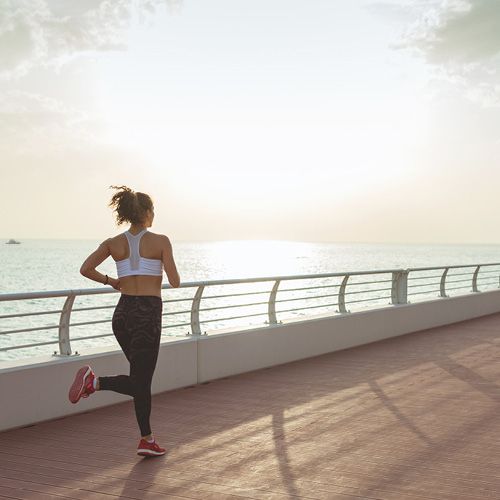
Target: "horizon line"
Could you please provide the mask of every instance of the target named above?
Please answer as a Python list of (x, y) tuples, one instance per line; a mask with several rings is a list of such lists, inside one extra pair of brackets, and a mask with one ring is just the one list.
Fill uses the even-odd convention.
[[(443, 242), (436, 241), (432, 242), (426, 241), (401, 241), (397, 240), (381, 241), (358, 241), (336, 240), (319, 240), (285, 239), (247, 238), (227, 238), (223, 239), (198, 239), (175, 240), (171, 240), (176, 243), (212, 243), (245, 242), (263, 242), (294, 243), (327, 244), (356, 245), (425, 245), (437, 245), (450, 246), (454, 245), (473, 246), (500, 246), (500, 242)], [(99, 241), (103, 238), (39, 238), (24, 237), (17, 240), (40, 241)], [(0, 237), (0, 240), (5, 240), (5, 244), (11, 237)]]

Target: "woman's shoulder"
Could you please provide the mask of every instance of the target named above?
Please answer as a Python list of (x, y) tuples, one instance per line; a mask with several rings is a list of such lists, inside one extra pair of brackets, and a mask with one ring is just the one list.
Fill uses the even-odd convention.
[(110, 250), (117, 248), (117, 245), (122, 245), (124, 240), (126, 240), (126, 238), (123, 232), (113, 236), (109, 237), (103, 240), (100, 245), (106, 247)]
[(163, 248), (167, 247), (171, 245), (169, 237), (165, 234), (159, 233), (153, 233), (152, 231), (148, 231), (151, 237), (155, 244), (162, 248)]
[(148, 235), (149, 234), (153, 237), (158, 240), (168, 240), (169, 238), (165, 234), (157, 233), (150, 231), (148, 231)]
[(112, 244), (119, 241), (126, 239), (125, 234), (126, 233), (122, 232), (118, 234), (117, 234), (106, 239), (105, 242)]

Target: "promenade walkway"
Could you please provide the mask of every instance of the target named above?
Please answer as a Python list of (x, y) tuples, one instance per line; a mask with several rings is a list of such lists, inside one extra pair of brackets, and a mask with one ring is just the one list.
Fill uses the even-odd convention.
[(149, 459), (135, 455), (138, 438), (132, 400), (109, 407), (0, 434), (0, 497), (39, 500), (68, 498), (110, 500), (114, 498), (149, 499), (273, 499), (300, 498), (341, 500), (368, 499), (407, 500), (436, 499), (500, 499), (500, 314), (413, 334), (157, 395), (153, 399), (152, 426), (159, 442), (169, 449), (164, 457)]

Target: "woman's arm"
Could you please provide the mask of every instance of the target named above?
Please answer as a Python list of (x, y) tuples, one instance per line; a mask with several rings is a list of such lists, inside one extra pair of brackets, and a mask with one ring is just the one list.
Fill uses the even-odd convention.
[(109, 248), (108, 240), (104, 240), (93, 253), (89, 255), (80, 268), (80, 272), (83, 276), (103, 284), (110, 284), (114, 289), (120, 290), (119, 280), (111, 277), (108, 278), (104, 275), (96, 270), (96, 267), (102, 263), (107, 258), (111, 255)]
[(172, 287), (177, 288), (180, 286), (180, 279), (173, 256), (173, 252), (171, 243), (168, 237), (162, 234), (162, 260), (169, 282)]

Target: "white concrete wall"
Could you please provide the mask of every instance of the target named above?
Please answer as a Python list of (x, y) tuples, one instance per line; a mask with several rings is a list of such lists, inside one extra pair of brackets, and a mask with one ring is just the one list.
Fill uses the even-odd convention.
[[(278, 325), (241, 331), (234, 331), (178, 340), (169, 340), (162, 344), (153, 381), (153, 394), (240, 373), (326, 353), (489, 314), (500, 312), (500, 290), (413, 304), (396, 306), (345, 315), (311, 317), (307, 320), (291, 321)], [(83, 364), (90, 364), (98, 374), (108, 375), (128, 372), (128, 363), (121, 351), (93, 351), (87, 354), (68, 358), (49, 357), (32, 360), (30, 365), (22, 365), (18, 362), (5, 364), (0, 369), (0, 430), (5, 430), (113, 404), (131, 398), (108, 391), (99, 392), (73, 406), (67, 398), (69, 386), (78, 368)]]
[(198, 354), (198, 381), (202, 382), (235, 374), (314, 356), (401, 335), (500, 312), (500, 290), (413, 304), (401, 305), (332, 317), (321, 316), (303, 321), (289, 321), (284, 324), (243, 332), (203, 336), (199, 339)]
[[(128, 362), (121, 350), (104, 352), (95, 349), (87, 354), (68, 357), (38, 357), (33, 364), (21, 366), (9, 362), (7, 367), (0, 369), (0, 431), (77, 413), (131, 399), (129, 396), (106, 391), (100, 391), (76, 404), (72, 404), (68, 399), (69, 388), (79, 367), (86, 364), (90, 364), (98, 375), (129, 374)], [(197, 357), (196, 340), (190, 339), (169, 341), (161, 345), (151, 390), (154, 394), (177, 388), (197, 384)]]

